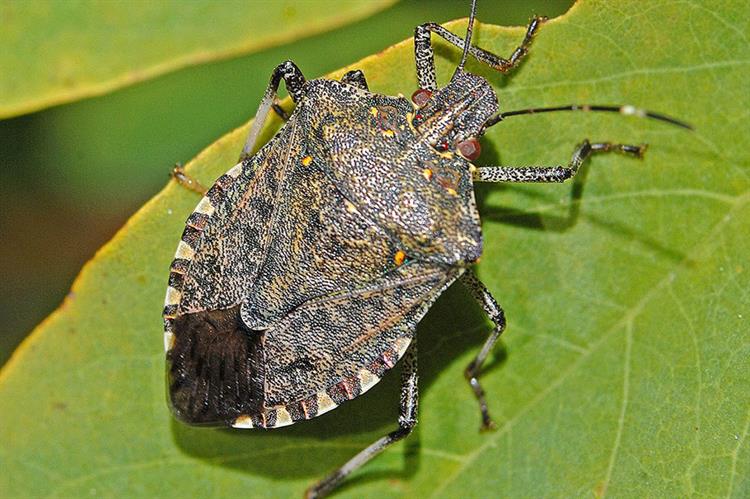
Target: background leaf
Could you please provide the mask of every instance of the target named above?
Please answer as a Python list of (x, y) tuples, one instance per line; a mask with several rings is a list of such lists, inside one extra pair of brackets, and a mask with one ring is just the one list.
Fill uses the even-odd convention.
[[(478, 410), (460, 373), (490, 329), (479, 310), (458, 286), (448, 291), (420, 326), (422, 419), (414, 435), (356, 474), (339, 496), (487, 497), (492, 496), (746, 496), (750, 493), (748, 435), (750, 416), (748, 233), (750, 229), (750, 186), (747, 120), (748, 6), (738, 2), (665, 2), (610, 2), (582, 1), (566, 16), (546, 25), (535, 42), (531, 56), (514, 76), (505, 79), (473, 64), (468, 68), (492, 79), (505, 109), (573, 102), (632, 103), (670, 113), (694, 123), (696, 133), (623, 117), (570, 114), (510, 119), (489, 132), (480, 164), (552, 164), (562, 162), (581, 138), (653, 144), (644, 162), (604, 155), (591, 161), (577, 224), (567, 224), (570, 186), (497, 186), (480, 188), (486, 247), (479, 273), (509, 313), (509, 332), (483, 377), (500, 430), (492, 434), (478, 434)], [(368, 394), (317, 420), (270, 432), (242, 432), (188, 428), (172, 420), (165, 406), (159, 314), (169, 262), (184, 219), (197, 201), (190, 193), (171, 184), (140, 211), (82, 272), (69, 299), (25, 344), (0, 374), (1, 495), (81, 496), (93, 495), (298, 496), (304, 488), (395, 425), (398, 377), (392, 374)], [(409, 93), (415, 85), (402, 76), (413, 69), (410, 41), (360, 63), (375, 91)], [(189, 165), (192, 173), (209, 182), (233, 164), (245, 130), (238, 130), (215, 143)], [(481, 25), (474, 42), (502, 54), (510, 53), (523, 31)], [(443, 48), (439, 70), (444, 79), (460, 54)], [(460, 33), (466, 24), (456, 23), (450, 29)]]
[(13, 49), (0, 51), (0, 118), (26, 113), (48, 106), (110, 91), (181, 67), (239, 55), (281, 43), (302, 35), (309, 35), (341, 25), (393, 4), (396, 0), (358, 0), (280, 1), (256, 0), (253, 4), (232, 0), (217, 2), (196, 1), (186, 2), (92, 2), (88, 0), (55, 1), (44, 0), (33, 2), (3, 2), (0, 6), (0, 18), (4, 27), (0, 34), (0, 46)]

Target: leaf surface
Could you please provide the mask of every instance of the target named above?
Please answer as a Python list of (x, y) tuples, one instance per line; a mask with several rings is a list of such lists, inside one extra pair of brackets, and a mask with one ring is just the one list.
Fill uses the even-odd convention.
[[(741, 2), (617, 2), (587, 0), (542, 28), (527, 61), (508, 79), (471, 64), (468, 69), (485, 75), (495, 84), (503, 109), (572, 103), (635, 104), (683, 118), (696, 126), (694, 133), (635, 118), (577, 113), (510, 118), (487, 133), (480, 164), (537, 165), (564, 163), (581, 138), (652, 144), (643, 162), (615, 155), (596, 156), (584, 171), (585, 191), (572, 205), (580, 215), (570, 222), (571, 186), (478, 186), (486, 245), (479, 274), (506, 310), (510, 327), (481, 377), (499, 430), (480, 435), (478, 410), (461, 372), (490, 330), (485, 318), (458, 285), (448, 290), (420, 326), (421, 419), (415, 434), (354, 474), (336, 497), (502, 497), (577, 496), (651, 497), (698, 496), (747, 497), (750, 493), (750, 337), (750, 238), (750, 162), (748, 156), (748, 6)], [(169, 264), (184, 221), (198, 200), (192, 193), (172, 184), (143, 207), (83, 270), (66, 302), (28, 339), (0, 375), (1, 492), (3, 496), (299, 496), (305, 488), (396, 425), (399, 377), (393, 372), (367, 394), (318, 419), (279, 430), (242, 432), (184, 427), (172, 419), (165, 405), (160, 313)], [(410, 94), (415, 86), (410, 40), (354, 65), (364, 70), (374, 91)], [(232, 165), (246, 132), (244, 127), (218, 140), (188, 165), (191, 173), (208, 183)], [(510, 54), (523, 30), (480, 25), (474, 42), (499, 54)], [(455, 49), (438, 49), (440, 76), (444, 82), (460, 55)], [(460, 34), (466, 22), (449, 25)]]
[(397, 0), (327, 0), (294, 2), (290, 0), (242, 2), (236, 0), (179, 2), (172, 0), (164, 2), (92, 2), (85, 0), (59, 2), (44, 0), (33, 2), (3, 2), (0, 6), (0, 19), (4, 27), (0, 32), (0, 45), (6, 48), (0, 54), (0, 118), (26, 113), (53, 105), (107, 92), (186, 66), (213, 61), (252, 52), (304, 36), (315, 34), (358, 19), (393, 4)]

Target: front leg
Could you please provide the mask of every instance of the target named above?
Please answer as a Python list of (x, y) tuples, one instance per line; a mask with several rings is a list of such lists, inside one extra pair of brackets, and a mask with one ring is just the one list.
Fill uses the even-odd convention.
[[(434, 91), (437, 87), (435, 72), (434, 53), (431, 43), (431, 35), (432, 31), (450, 43), (463, 50), (465, 44), (464, 39), (452, 33), (443, 27), (435, 23), (427, 23), (416, 27), (414, 37), (415, 55), (417, 75), (420, 88)], [(524, 38), (521, 43), (513, 52), (510, 57), (506, 59), (475, 46), (470, 46), (468, 53), (478, 60), (501, 72), (506, 72), (516, 67), (528, 52), (531, 42), (540, 25), (548, 19), (545, 17), (534, 17), (528, 26)]]
[(485, 392), (478, 380), (482, 365), (505, 329), (506, 323), (504, 312), (487, 288), (478, 278), (472, 270), (467, 270), (460, 279), (494, 324), (493, 330), (474, 359), (466, 368), (465, 375), (479, 403), (482, 420), (481, 431), (494, 429), (495, 425), (490, 416), (485, 396)]

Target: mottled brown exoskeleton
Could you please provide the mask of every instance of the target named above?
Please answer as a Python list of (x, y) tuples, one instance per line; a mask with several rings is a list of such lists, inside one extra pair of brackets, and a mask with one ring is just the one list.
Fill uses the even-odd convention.
[[(523, 58), (543, 18), (533, 18), (520, 45), (507, 60), (469, 44), (475, 13), (474, 1), (465, 40), (432, 23), (416, 27), (415, 50), (419, 87), (410, 100), (370, 93), (362, 71), (350, 71), (339, 81), (320, 79), (308, 81), (290, 60), (276, 67), (238, 163), (212, 185), (189, 218), (172, 264), (164, 312), (169, 395), (174, 416), (189, 424), (273, 429), (316, 417), (367, 391), (403, 357), (399, 428), (373, 443), (308, 491), (310, 498), (328, 493), (347, 475), (394, 442), (409, 434), (417, 421), (417, 370), (416, 325), (445, 288), (459, 279), (483, 307), (495, 327), (465, 374), (481, 408), (482, 428), (493, 427), (478, 376), (482, 364), (505, 327), (503, 310), (470, 268), (482, 254), (482, 236), (472, 182), (561, 182), (575, 175), (583, 161), (594, 152), (615, 151), (640, 156), (645, 146), (582, 142), (567, 166), (545, 167), (473, 166), (480, 150), (477, 136), (507, 116), (562, 110), (599, 110), (646, 116), (686, 126), (678, 121), (628, 106), (568, 106), (499, 113), (496, 94), (486, 79), (463, 71), (467, 54), (505, 73)], [(447, 86), (437, 89), (430, 35), (437, 34), (463, 50), (463, 58)], [(274, 109), (288, 121), (269, 143), (250, 155), (269, 110)], [(296, 107), (288, 117), (276, 103), (276, 92), (282, 78)]]

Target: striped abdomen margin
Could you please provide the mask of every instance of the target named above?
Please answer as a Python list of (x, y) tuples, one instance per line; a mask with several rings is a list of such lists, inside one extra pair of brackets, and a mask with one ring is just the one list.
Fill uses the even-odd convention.
[(229, 170), (216, 181), (201, 200), (188, 218), (171, 266), (163, 313), (164, 327), (164, 344), (165, 352), (169, 352), (173, 346), (174, 338), (174, 322), (181, 299), (184, 276), (187, 272), (194, 255), (203, 230), (208, 223), (215, 210), (214, 206), (219, 202), (228, 188), (242, 173), (243, 163), (239, 163)]

